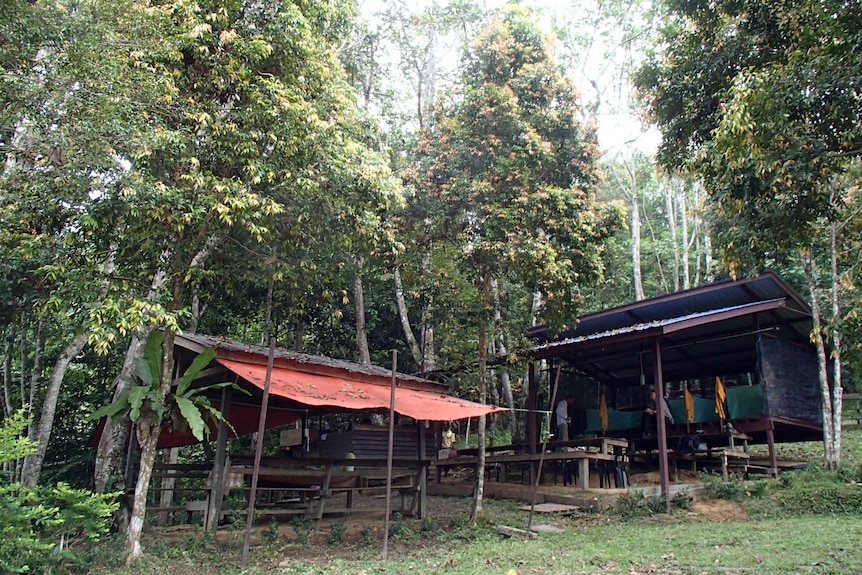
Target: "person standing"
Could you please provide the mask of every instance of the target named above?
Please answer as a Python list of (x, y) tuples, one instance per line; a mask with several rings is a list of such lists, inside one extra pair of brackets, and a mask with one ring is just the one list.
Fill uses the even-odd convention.
[(569, 429), (571, 421), (569, 414), (569, 408), (574, 402), (574, 395), (569, 395), (564, 399), (560, 400), (557, 405), (555, 411), (555, 420), (557, 431), (557, 435), (556, 439), (559, 441), (570, 441), (570, 431)]

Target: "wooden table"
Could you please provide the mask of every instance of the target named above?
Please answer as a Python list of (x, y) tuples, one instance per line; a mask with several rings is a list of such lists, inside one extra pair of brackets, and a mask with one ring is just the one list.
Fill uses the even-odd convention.
[[(485, 461), (486, 465), (498, 464), (505, 465), (515, 463), (537, 464), (541, 462), (577, 462), (578, 468), (578, 487), (585, 489), (589, 488), (590, 483), (589, 476), (589, 465), (591, 461), (604, 462), (615, 462), (618, 458), (614, 454), (580, 450), (544, 453), (532, 453), (490, 454), (486, 456)], [(468, 455), (435, 462), (438, 467), (452, 467), (459, 466), (476, 468), (479, 458)]]

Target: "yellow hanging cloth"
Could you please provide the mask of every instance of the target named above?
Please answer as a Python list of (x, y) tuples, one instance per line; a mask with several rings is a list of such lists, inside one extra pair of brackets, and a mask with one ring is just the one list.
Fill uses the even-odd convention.
[(603, 434), (606, 433), (609, 425), (609, 417), (605, 394), (603, 393), (601, 396), (599, 411), (600, 420)]
[(715, 412), (723, 422), (727, 417), (724, 405), (726, 398), (726, 394), (725, 389), (719, 377), (716, 377), (715, 396)]
[(694, 422), (695, 414), (694, 399), (687, 386), (685, 386), (684, 391), (684, 402), (686, 414), (686, 422), (690, 423)]

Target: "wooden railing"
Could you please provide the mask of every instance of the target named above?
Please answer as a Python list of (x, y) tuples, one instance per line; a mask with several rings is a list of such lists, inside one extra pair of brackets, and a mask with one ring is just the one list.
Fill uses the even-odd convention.
[(862, 394), (858, 393), (843, 393), (843, 420), (844, 424), (849, 424), (854, 423), (858, 426), (862, 426)]

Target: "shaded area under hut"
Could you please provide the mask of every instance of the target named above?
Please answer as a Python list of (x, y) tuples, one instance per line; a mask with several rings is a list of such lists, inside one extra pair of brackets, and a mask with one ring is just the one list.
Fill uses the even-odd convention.
[[(549, 382), (560, 369), (558, 400), (568, 395), (575, 396), (569, 411), (574, 438), (593, 435), (610, 436), (627, 440), (629, 462), (658, 460), (663, 494), (668, 492), (669, 461), (689, 460), (693, 466), (708, 456), (721, 457), (725, 474), (728, 463), (778, 474), (774, 443), (822, 440), (821, 410), (816, 355), (809, 338), (813, 323), (808, 305), (774, 273), (766, 273), (755, 278), (721, 282), (584, 315), (573, 328), (554, 336), (540, 326), (529, 333), (538, 344), (531, 351), (532, 366), (527, 401), (529, 413), (551, 412)], [(651, 425), (645, 410), (653, 393), (664, 400), (671, 417), (655, 417)], [(769, 445), (769, 460), (758, 465), (748, 457), (747, 446), (750, 442)], [(544, 422), (532, 416), (527, 424), (528, 444), (537, 446)]]
[[(388, 418), (393, 385), (395, 422), (391, 482), (391, 492), (401, 495), (402, 511), (425, 516), (428, 469), (438, 454), (443, 423), (501, 411), (494, 407), (449, 396), (447, 385), (382, 368), (275, 348), (265, 419), (265, 430), (280, 429), (278, 453), (262, 458), (255, 505), (263, 517), (310, 515), (319, 519), (336, 496), (344, 496), (347, 510), (352, 508), (354, 496), (379, 495), (386, 492), (389, 433)], [(216, 357), (197, 377), (193, 386), (205, 386), (229, 381), (237, 384), (244, 393), (225, 387), (210, 399), (230, 424), (210, 424), (212, 444), (205, 446), (211, 462), (200, 464), (176, 463), (175, 447), (197, 444), (189, 429), (165, 427), (158, 441), (166, 456), (154, 469), (150, 512), (159, 512), (163, 518), (170, 512), (201, 513), (207, 529), (214, 529), (227, 510), (225, 499), (231, 489), (248, 494), (254, 458), (244, 453), (228, 453), (229, 440), (246, 436), (258, 431), (267, 376), (268, 348), (205, 335), (181, 333), (175, 337), (176, 372), (181, 373), (206, 348), (216, 348)], [(194, 485), (184, 497), (178, 481)], [(127, 485), (132, 485), (135, 469), (127, 471)]]

